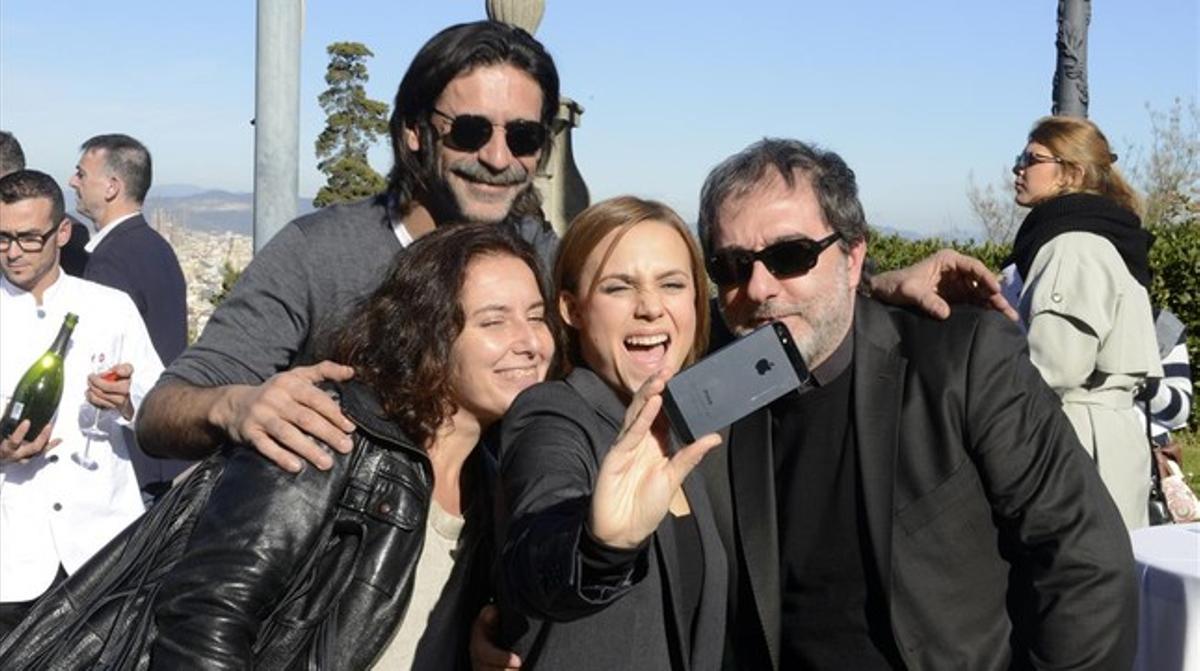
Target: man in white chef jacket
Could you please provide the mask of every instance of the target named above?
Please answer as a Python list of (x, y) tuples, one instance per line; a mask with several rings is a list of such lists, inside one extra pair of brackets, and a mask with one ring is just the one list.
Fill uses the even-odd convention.
[[(143, 395), (163, 369), (134, 302), (123, 292), (65, 274), (59, 266), (60, 249), (69, 241), (71, 226), (65, 215), (62, 192), (52, 177), (35, 170), (21, 170), (0, 178), (0, 384), (4, 406), (27, 368), (50, 347), (68, 312), (79, 316), (65, 355), (63, 394), (53, 422), (37, 436), (27, 436), (26, 421), (10, 436), (0, 439), (0, 637), (16, 626), (35, 600), (61, 579), (77, 570), (98, 550), (144, 511), (122, 427), (129, 426)], [(117, 379), (107, 380), (98, 375), (112, 369)], [(90, 439), (83, 431), (94, 426), (99, 429)], [(102, 364), (92, 362), (102, 352), (108, 359)]]

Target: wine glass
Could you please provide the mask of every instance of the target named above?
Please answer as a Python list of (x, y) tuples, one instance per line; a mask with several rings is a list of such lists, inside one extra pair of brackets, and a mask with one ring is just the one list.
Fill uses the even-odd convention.
[[(94, 406), (86, 401), (81, 409), (90, 415), (90, 424), (83, 426), (80, 431), (86, 437), (85, 448), (82, 453), (77, 452), (72, 455), (73, 460), (78, 464), (90, 470), (97, 469), (98, 463), (90, 457), (90, 445), (93, 440), (107, 438), (111, 432), (113, 419), (106, 417), (106, 413), (111, 413), (115, 411)], [(96, 375), (100, 375), (104, 380), (113, 381), (118, 380), (118, 375), (113, 369), (121, 360), (123, 341), (123, 335), (119, 334), (105, 347), (101, 347), (92, 353), (90, 359), (90, 373)]]

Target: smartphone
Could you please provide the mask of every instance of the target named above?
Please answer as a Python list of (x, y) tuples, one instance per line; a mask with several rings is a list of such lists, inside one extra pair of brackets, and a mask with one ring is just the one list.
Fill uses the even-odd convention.
[(691, 443), (699, 437), (726, 427), (808, 382), (809, 372), (786, 326), (778, 321), (763, 326), (725, 346), (679, 373), (667, 382), (664, 398), (664, 405), (673, 430), (683, 444)]

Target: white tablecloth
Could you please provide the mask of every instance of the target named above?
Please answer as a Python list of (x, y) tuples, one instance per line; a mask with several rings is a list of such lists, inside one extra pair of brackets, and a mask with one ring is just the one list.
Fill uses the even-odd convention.
[(1134, 668), (1140, 671), (1200, 671), (1200, 524), (1166, 525), (1135, 530), (1131, 535), (1140, 588), (1140, 609), (1138, 651)]

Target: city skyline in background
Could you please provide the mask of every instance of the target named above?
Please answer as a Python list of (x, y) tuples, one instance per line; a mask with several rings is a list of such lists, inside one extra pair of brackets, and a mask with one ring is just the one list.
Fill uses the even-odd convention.
[[(1049, 113), (1055, 59), (1056, 1), (961, 4), (942, 0), (904, 4), (876, 1), (856, 3), (584, 3), (549, 0), (537, 36), (556, 59), (564, 92), (586, 110), (573, 136), (575, 159), (594, 201), (628, 192), (662, 200), (694, 222), (701, 180), (718, 161), (763, 136), (797, 137), (839, 152), (856, 171), (869, 221), (873, 226), (925, 235), (983, 236), (965, 198), (970, 174), (977, 184), (999, 184), (1034, 119)], [(154, 198), (170, 194), (172, 184), (242, 193), (253, 189), (253, 147), (255, 14), (253, 2), (169, 3), (125, 1), (64, 7), (26, 0), (6, 0), (0, 4), (0, 126), (20, 138), (30, 166), (53, 174), (65, 188), (83, 140), (102, 132), (125, 132), (145, 142), (154, 156)], [(1164, 113), (1176, 98), (1195, 102), (1200, 86), (1200, 17), (1197, 0), (1153, 0), (1140, 3), (1093, 3), (1089, 40), (1089, 115), (1108, 135), (1126, 168), (1151, 141), (1149, 106)], [(326, 46), (333, 41), (359, 41), (371, 48), (369, 96), (388, 102), (416, 50), (435, 32), (453, 23), (485, 18), (483, 1), (432, 3), (308, 1), (302, 40), (300, 110), (300, 194), (310, 198), (323, 183), (312, 146), (325, 121), (316, 96), (325, 88)], [(371, 152), (372, 167), (385, 174), (391, 166), (385, 139)]]

